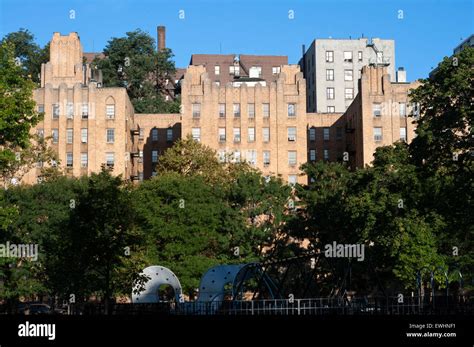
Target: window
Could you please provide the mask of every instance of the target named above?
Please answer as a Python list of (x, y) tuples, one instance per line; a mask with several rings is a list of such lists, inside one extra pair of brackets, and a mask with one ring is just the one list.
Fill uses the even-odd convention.
[(73, 142), (73, 130), (72, 128), (68, 128), (67, 130), (66, 128), (66, 143), (68, 144), (72, 144)]
[(167, 142), (172, 142), (173, 140), (173, 130), (172, 128), (168, 128), (167, 131), (167, 139), (166, 137)]
[(269, 117), (270, 115), (270, 104), (268, 103), (263, 103), (262, 105), (262, 109), (263, 117)]
[(157, 128), (153, 128), (151, 132), (152, 136), (152, 141), (156, 142), (157, 140), (158, 142), (158, 130)]
[(420, 107), (419, 103), (412, 103), (412, 114), (415, 119), (417, 119), (419, 117), (420, 113)]
[(326, 80), (329, 81), (334, 81), (334, 70), (332, 69), (327, 69), (326, 72)]
[(281, 71), (281, 67), (279, 66), (276, 66), (272, 67), (272, 74), (275, 75), (280, 73)]
[(219, 117), (221, 118), (225, 118), (226, 113), (225, 110), (225, 105), (224, 103), (220, 103), (219, 106)]
[(225, 142), (226, 140), (226, 129), (224, 128), (219, 128), (219, 141), (221, 142)]
[(263, 165), (266, 166), (270, 165), (270, 151), (263, 151)]
[(255, 128), (253, 127), (249, 127), (248, 130), (248, 142), (254, 142), (255, 140)]
[(144, 180), (144, 176), (143, 172), (138, 172), (138, 177), (139, 181), (143, 181)]
[(66, 166), (69, 167), (73, 167), (73, 153), (71, 152), (67, 152), (66, 155)]
[(247, 157), (246, 159), (247, 161), (250, 165), (255, 166), (257, 163), (257, 151), (255, 150), (248, 150), (247, 153)]
[(44, 113), (44, 106), (45, 105), (41, 104), (39, 105), (38, 106), (38, 112), (40, 113)]
[(233, 106), (233, 113), (234, 117), (240, 117), (240, 104), (238, 103), (234, 103)]
[(139, 154), (138, 161), (140, 164), (143, 160), (143, 150), (139, 150), (138, 152)]
[(353, 99), (354, 95), (354, 89), (352, 88), (345, 88), (345, 97), (346, 101), (348, 99)]
[(199, 131), (202, 129), (198, 128), (192, 128), (192, 137), (195, 141), (200, 142), (200, 136), (201, 132)]
[(218, 159), (220, 163), (224, 163), (226, 160), (226, 154), (225, 150), (222, 150), (218, 151)]
[(66, 114), (66, 115), (68, 119), (72, 119), (74, 115), (74, 104), (72, 103), (67, 103)]
[(352, 51), (344, 51), (344, 62), (352, 63), (353, 59), (353, 56)]
[(291, 166), (293, 166), (297, 164), (297, 152), (295, 151), (288, 151), (288, 164)]
[(81, 168), (87, 168), (88, 164), (88, 153), (84, 152), (85, 153), (81, 153)]
[(288, 141), (293, 142), (297, 141), (296, 140), (296, 127), (288, 127), (287, 129)]
[(262, 69), (261, 66), (252, 66), (249, 70), (249, 77), (252, 78), (261, 78), (262, 73)]
[(152, 163), (157, 163), (158, 161), (158, 151), (156, 150), (152, 150)]
[(316, 129), (314, 128), (310, 128), (309, 131), (309, 140), (311, 141), (315, 141), (316, 139)]
[(316, 159), (316, 150), (312, 149), (309, 151), (310, 157), (310, 161), (315, 161)]
[(381, 115), (381, 104), (379, 103), (374, 103), (373, 106), (373, 116), (376, 117), (380, 117)]
[(400, 102), (399, 105), (399, 115), (403, 117), (406, 117), (406, 103), (404, 103)]
[(335, 106), (327, 106), (327, 113), (335, 113)]
[(233, 128), (234, 142), (239, 142), (241, 141), (240, 128)]
[(330, 131), (329, 127), (325, 127), (324, 129), (323, 127), (323, 137), (324, 141), (329, 141), (330, 137)]
[(330, 87), (326, 90), (327, 99), (330, 100), (334, 99), (335, 95), (334, 97), (334, 88)]
[(262, 138), (264, 143), (268, 143), (270, 140), (270, 129), (269, 127), (266, 127), (262, 128)]
[(383, 52), (377, 52), (376, 55), (377, 63), (383, 63)]
[(374, 141), (378, 142), (381, 141), (382, 141), (382, 128), (380, 127), (374, 127)]
[(323, 152), (323, 159), (326, 161), (330, 160), (329, 159), (329, 151), (328, 149), (324, 149)]
[(89, 108), (87, 103), (83, 103), (81, 107), (81, 115), (83, 119), (87, 119), (88, 118)]
[(288, 106), (288, 117), (295, 117), (296, 115), (296, 104), (293, 103), (289, 103)]
[(341, 127), (337, 127), (336, 130), (336, 138), (337, 140), (341, 140), (343, 135), (343, 128)]
[(59, 108), (59, 104), (53, 104), (52, 107), (52, 118), (54, 119), (58, 119), (59, 117), (59, 112), (60, 114)]
[(218, 75), (220, 75), (220, 67), (221, 66), (217, 65), (215, 67), (215, 73), (216, 77)]
[(139, 128), (139, 140), (144, 140), (144, 130), (146, 129), (142, 128)]
[(407, 131), (406, 127), (402, 127), (401, 129), (400, 127), (400, 140), (404, 142), (408, 141), (407, 140)]
[(240, 66), (231, 65), (230, 67), (229, 65), (229, 73), (232, 75), (236, 76), (240, 76)]
[(240, 151), (235, 151), (233, 154), (234, 161), (237, 163), (240, 163), (241, 159), (241, 155)]
[(197, 103), (193, 103), (192, 106), (192, 117), (195, 118), (199, 118), (201, 113), (201, 104)]
[(52, 129), (52, 139), (54, 144), (57, 144), (59, 140), (59, 130), (57, 129)]
[(248, 117), (250, 118), (254, 118), (255, 116), (255, 104), (253, 103), (249, 103), (248, 106)]
[(42, 129), (38, 129), (37, 131), (37, 135), (40, 139), (44, 139), (44, 129), (40, 128)]
[(220, 81), (215, 81), (215, 84), (218, 86), (220, 86)]
[(345, 70), (344, 71), (344, 80), (347, 81), (353, 81), (353, 70), (349, 70), (347, 69)]
[(114, 161), (115, 163), (114, 156), (114, 152), (110, 152), (106, 153), (106, 166), (110, 168), (113, 168), (114, 166)]
[(106, 131), (106, 137), (107, 143), (114, 143), (114, 135), (115, 133), (113, 128), (108, 128)]
[(363, 61), (363, 53), (362, 51), (358, 51), (358, 61), (361, 62)]
[(106, 105), (106, 118), (109, 119), (114, 119), (115, 117), (115, 105), (111, 104), (113, 105)]
[(326, 51), (326, 62), (330, 63), (334, 62), (334, 52), (332, 51)]
[(294, 186), (297, 182), (297, 175), (288, 175), (288, 182), (290, 186)]

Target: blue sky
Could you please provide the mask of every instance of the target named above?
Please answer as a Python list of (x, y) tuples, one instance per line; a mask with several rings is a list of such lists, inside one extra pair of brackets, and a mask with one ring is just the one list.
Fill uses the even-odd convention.
[[(35, 36), (38, 43), (43, 46), (56, 31), (66, 34), (72, 31), (78, 31), (85, 51), (101, 51), (111, 37), (124, 36), (126, 32), (139, 28), (156, 37), (156, 25), (167, 26), (167, 46), (173, 50), (177, 67), (187, 66), (192, 53), (255, 54), (288, 55), (290, 63), (297, 63), (301, 55), (301, 45), (308, 47), (314, 38), (340, 38), (377, 37), (396, 40), (396, 65), (405, 67), (409, 80), (426, 77), (430, 70), (445, 56), (449, 56), (456, 45), (473, 33), (474, 10), (473, 0), (324, 0), (242, 0), (238, 1), (224, 0), (196, 0), (190, 1), (168, 0), (97, 0), (0, 0), (0, 37), (21, 27), (29, 29)], [(179, 10), (184, 10), (185, 19), (179, 19)], [(70, 10), (75, 10), (75, 19), (70, 18)], [(294, 19), (289, 19), (289, 10), (294, 11)], [(403, 19), (398, 19), (399, 10), (403, 10)]]

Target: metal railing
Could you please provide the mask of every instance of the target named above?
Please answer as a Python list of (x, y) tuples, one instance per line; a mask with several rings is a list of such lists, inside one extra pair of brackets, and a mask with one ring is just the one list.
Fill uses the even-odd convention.
[[(107, 312), (105, 305), (100, 303), (87, 303), (68, 305), (67, 314), (74, 315), (196, 315), (207, 315), (280, 316), (299, 316), (310, 315), (314, 316), (331, 315), (402, 315), (435, 314), (474, 314), (474, 297), (470, 296), (444, 295), (431, 296), (427, 295), (423, 297), (413, 296), (406, 296), (402, 298), (398, 296), (390, 297), (369, 296), (348, 298), (342, 297), (331, 297), (300, 299), (236, 300), (205, 302), (195, 301), (179, 303), (175, 302), (165, 302), (146, 304), (118, 303), (110, 303)], [(0, 304), (0, 313), (7, 313)]]

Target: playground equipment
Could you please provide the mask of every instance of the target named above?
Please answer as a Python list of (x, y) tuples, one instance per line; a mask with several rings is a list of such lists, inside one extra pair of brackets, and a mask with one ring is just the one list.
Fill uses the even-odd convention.
[(132, 296), (132, 303), (156, 303), (164, 300), (159, 296), (159, 290), (162, 285), (169, 285), (173, 290), (176, 301), (179, 301), (182, 293), (182, 288), (178, 278), (170, 269), (162, 266), (151, 266), (143, 269), (142, 275), (146, 275), (149, 279), (145, 284), (143, 290), (138, 293), (136, 291), (137, 287), (134, 288)]

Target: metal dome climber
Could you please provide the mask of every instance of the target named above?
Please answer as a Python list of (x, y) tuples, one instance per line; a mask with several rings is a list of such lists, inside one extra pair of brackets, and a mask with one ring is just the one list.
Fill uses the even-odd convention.
[(176, 276), (170, 269), (162, 266), (151, 266), (144, 269), (142, 273), (150, 278), (144, 285), (144, 289), (137, 294), (135, 294), (137, 286), (135, 287), (132, 296), (132, 303), (156, 303), (163, 299), (159, 297), (159, 288), (163, 285), (170, 285), (173, 289), (176, 302), (178, 302), (182, 293), (182, 288), (178, 278)]
[(246, 263), (248, 264), (225, 265), (218, 265), (211, 268), (202, 276), (199, 287), (199, 293), (198, 302), (212, 302), (216, 301), (221, 302), (225, 300), (225, 296), (230, 294), (232, 300), (242, 297), (245, 290), (245, 282), (253, 278), (257, 280), (260, 288), (268, 292), (269, 296), (273, 299), (277, 298), (278, 289), (270, 278), (263, 270), (261, 264), (257, 263)]

